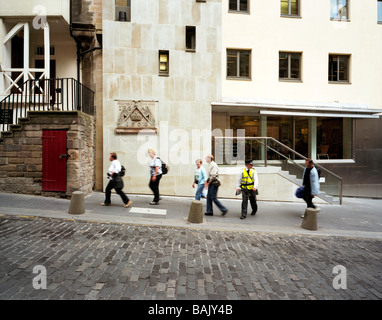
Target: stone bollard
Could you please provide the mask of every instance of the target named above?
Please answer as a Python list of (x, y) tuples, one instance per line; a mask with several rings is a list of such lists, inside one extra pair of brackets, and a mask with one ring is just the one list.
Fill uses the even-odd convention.
[(304, 215), (303, 222), (302, 220), (301, 228), (314, 231), (318, 229), (317, 226), (317, 213), (319, 210), (311, 208), (307, 208)]
[(199, 200), (193, 200), (191, 204), (187, 221), (191, 223), (202, 223), (203, 221), (203, 211), (202, 202)]
[(70, 207), (68, 213), (71, 214), (81, 214), (85, 213), (84, 202), (84, 196), (83, 192), (79, 191), (76, 191), (72, 193), (71, 201), (70, 202)]

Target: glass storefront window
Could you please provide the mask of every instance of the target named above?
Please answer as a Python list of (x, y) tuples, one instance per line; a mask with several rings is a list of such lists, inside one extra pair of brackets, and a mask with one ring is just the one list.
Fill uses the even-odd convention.
[(317, 118), (317, 159), (352, 159), (352, 120), (348, 118)]
[[(263, 136), (272, 137), (306, 157), (310, 157), (309, 151), (310, 139), (316, 139), (309, 130), (309, 117), (267, 116), (265, 121), (261, 120), (260, 116), (230, 116), (230, 129), (232, 129), (232, 137), (238, 136), (238, 130), (245, 130), (245, 137), (258, 137)], [(347, 159), (352, 159), (352, 140), (353, 142), (352, 127), (353, 119), (349, 118), (342, 118), (320, 117), (317, 120), (316, 140), (317, 148), (316, 152), (318, 160)], [(245, 141), (245, 154), (246, 158), (259, 159), (263, 159), (263, 144), (258, 140), (249, 139)], [(282, 158), (280, 154), (295, 159), (295, 154), (275, 143), (276, 152), (269, 151), (268, 155), (268, 159), (273, 160), (278, 160)], [(261, 123), (266, 124), (266, 129), (261, 127)], [(236, 147), (236, 139), (234, 142), (234, 150)], [(236, 150), (233, 155), (236, 156)]]
[[(257, 137), (261, 136), (260, 123), (260, 117), (252, 116), (231, 116), (230, 121), (230, 128), (233, 129), (233, 136), (236, 137), (239, 129), (245, 130), (245, 137)], [(246, 140), (244, 148), (245, 155), (245, 159), (253, 159), (253, 160), (261, 158), (261, 145), (259, 141), (255, 140)], [(234, 141), (233, 150), (233, 155), (236, 156), (238, 152), (235, 152), (236, 146), (236, 141)]]
[(233, 132), (235, 136), (237, 133), (237, 129), (244, 129), (245, 131), (245, 136), (248, 137), (253, 137), (260, 136), (260, 124), (259, 117), (251, 116), (232, 116), (230, 120), (231, 129), (235, 130)]
[(309, 155), (309, 139), (308, 118), (306, 117), (296, 117), (295, 120), (295, 135), (294, 148), (297, 152), (306, 157), (310, 156)]

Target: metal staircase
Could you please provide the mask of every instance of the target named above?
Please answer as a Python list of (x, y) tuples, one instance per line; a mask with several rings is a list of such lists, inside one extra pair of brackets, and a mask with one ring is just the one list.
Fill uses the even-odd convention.
[(15, 90), (0, 101), (0, 133), (9, 131), (11, 125), (18, 125), (19, 119), (26, 118), (29, 111), (80, 111), (94, 116), (94, 92), (73, 78), (58, 78), (56, 79), (29, 79), (20, 86), (16, 85)]

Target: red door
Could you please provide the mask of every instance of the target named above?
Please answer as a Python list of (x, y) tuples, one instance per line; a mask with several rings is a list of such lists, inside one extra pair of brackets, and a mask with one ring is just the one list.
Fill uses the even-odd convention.
[(51, 191), (66, 192), (66, 160), (67, 162), (66, 153), (66, 131), (62, 130), (44, 130), (42, 138), (43, 140), (43, 172), (42, 187), (43, 191)]

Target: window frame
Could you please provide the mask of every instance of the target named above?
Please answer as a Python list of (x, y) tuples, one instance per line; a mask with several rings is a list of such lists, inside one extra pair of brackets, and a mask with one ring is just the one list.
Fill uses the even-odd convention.
[(250, 14), (250, 0), (246, 0), (247, 2), (247, 9), (246, 11), (242, 10), (240, 10), (240, 1), (242, 0), (236, 0), (236, 10), (232, 9), (230, 9), (230, 1), (228, 1), (228, 12), (231, 13), (248, 14)]
[[(346, 18), (344, 18), (332, 17), (332, 1), (336, 1), (337, 3), (337, 7), (338, 9), (339, 3), (340, 0), (330, 0), (330, 20), (332, 21), (336, 21), (349, 22), (351, 21), (350, 16), (350, 0), (346, 0)], [(338, 12), (339, 13), (337, 9), (337, 16), (338, 16)]]
[[(302, 77), (302, 65), (303, 53), (300, 51), (279, 51), (279, 75), (278, 77), (280, 82), (296, 82), (300, 83), (303, 82)], [(282, 54), (283, 53), (288, 55), (288, 68), (287, 73), (288, 71), (288, 77), (286, 78), (280, 78), (280, 54)], [(298, 54), (299, 56), (299, 77), (297, 78), (291, 78), (291, 62), (292, 58), (291, 58), (293, 54)]]
[[(118, 1), (116, 0), (114, 2), (114, 8), (115, 12), (114, 17), (115, 20), (113, 21), (122, 22), (131, 22), (131, 0), (126, 0), (127, 5), (125, 6), (117, 6), (116, 2)], [(126, 20), (120, 20), (119, 17), (119, 12), (126, 12)], [(126, 8), (123, 10), (118, 11), (117, 8)]]
[[(351, 76), (350, 78), (351, 72), (351, 54), (341, 53), (342, 54), (334, 53), (329, 53), (328, 58), (328, 80), (329, 84), (351, 84)], [(330, 57), (332, 56), (343, 57), (347, 57), (347, 80), (339, 80), (339, 67), (340, 61), (338, 58), (337, 63), (337, 80), (331, 80), (329, 79), (330, 73)]]
[[(240, 80), (251, 81), (252, 79), (252, 50), (247, 48), (227, 48), (226, 51), (226, 79), (229, 80)], [(246, 76), (240, 76), (240, 52), (249, 52), (249, 62), (248, 60), (249, 73), (248, 77)], [(229, 76), (228, 73), (228, 51), (232, 50), (236, 52), (236, 65), (237, 70), (236, 70), (238, 75), (234, 76)]]
[[(188, 52), (196, 52), (196, 26), (186, 26), (185, 29), (185, 51)], [(188, 32), (189, 30), (193, 30), (193, 46), (191, 47), (187, 47), (187, 38)], [(192, 43), (192, 38), (191, 41)]]
[(282, 17), (297, 18), (301, 18), (301, 0), (297, 0), (297, 7), (298, 13), (296, 14), (292, 14), (291, 11), (291, 0), (288, 0), (288, 14), (283, 14), (281, 11), (281, 0), (280, 1), (280, 16)]
[[(170, 60), (170, 54), (169, 50), (159, 50), (158, 53), (158, 75), (161, 76), (169, 76), (170, 68), (170, 64), (169, 66)], [(161, 70), (161, 56), (165, 54), (167, 57), (167, 62), (166, 60), (167, 69), (164, 71)]]

